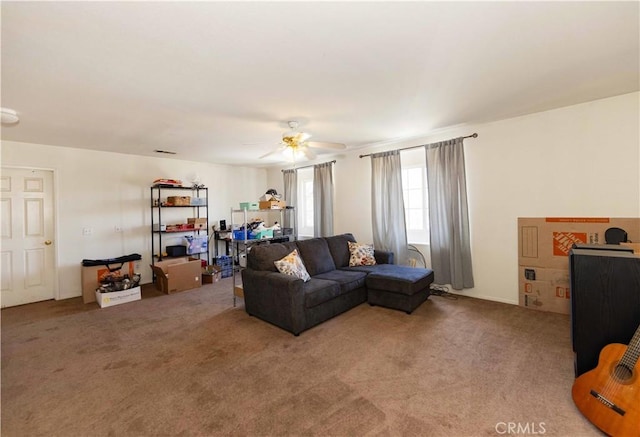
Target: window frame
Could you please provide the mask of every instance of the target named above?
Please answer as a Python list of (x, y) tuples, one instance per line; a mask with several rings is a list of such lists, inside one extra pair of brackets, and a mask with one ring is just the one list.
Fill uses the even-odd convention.
[(299, 237), (314, 237), (314, 198), (313, 193), (314, 175), (313, 168), (297, 169), (297, 202), (296, 206), (297, 222), (297, 232)]
[[(415, 151), (410, 151), (416, 155), (412, 156), (403, 151), (400, 158), (405, 157), (401, 162), (402, 182), (403, 196), (405, 212), (405, 222), (408, 244), (429, 245), (430, 243), (428, 184), (426, 162), (423, 149), (419, 149)], [(408, 184), (409, 171), (421, 168), (421, 179), (419, 188), (409, 187)], [(420, 191), (422, 206), (418, 208), (410, 206), (411, 199), (408, 191), (417, 189)], [(422, 222), (420, 228), (411, 228), (411, 210), (420, 210), (422, 214)], [(423, 152), (421, 154), (415, 152)]]

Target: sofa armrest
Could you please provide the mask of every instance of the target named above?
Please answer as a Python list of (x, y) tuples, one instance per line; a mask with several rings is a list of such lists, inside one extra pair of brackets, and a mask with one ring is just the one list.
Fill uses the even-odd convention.
[(377, 264), (394, 264), (394, 253), (389, 251), (375, 250), (374, 251), (374, 255)]
[(246, 313), (257, 317), (298, 335), (303, 330), (306, 323), (304, 311), (304, 305), (303, 280), (277, 272), (255, 270), (248, 268), (241, 271), (242, 277), (245, 306)]

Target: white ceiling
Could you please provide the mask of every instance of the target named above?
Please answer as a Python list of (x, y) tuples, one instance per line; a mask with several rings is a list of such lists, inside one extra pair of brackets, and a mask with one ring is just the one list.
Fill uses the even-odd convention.
[(175, 158), (225, 164), (264, 165), (258, 158), (276, 147), (288, 120), (295, 120), (318, 141), (341, 142), (352, 148), (425, 135), (439, 128), (496, 120), (640, 90), (639, 2), (134, 2), (1, 2), (2, 48), (1, 106), (17, 110), (21, 118), (19, 125), (2, 128), (2, 139), (153, 156), (156, 149), (178, 152)]

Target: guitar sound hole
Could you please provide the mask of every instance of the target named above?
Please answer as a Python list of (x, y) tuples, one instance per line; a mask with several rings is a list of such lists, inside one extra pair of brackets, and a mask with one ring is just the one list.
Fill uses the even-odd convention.
[(614, 376), (618, 381), (623, 382), (628, 381), (632, 376), (632, 370), (630, 369), (626, 366), (622, 364), (619, 364), (615, 366), (613, 377)]

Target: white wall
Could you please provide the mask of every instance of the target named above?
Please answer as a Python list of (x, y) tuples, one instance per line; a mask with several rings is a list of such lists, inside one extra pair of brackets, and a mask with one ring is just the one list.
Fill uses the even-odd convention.
[[(439, 141), (478, 132), (479, 138), (465, 140), (465, 147), (475, 288), (463, 291), (465, 295), (514, 304), (518, 303), (517, 260), (517, 218), (555, 216), (640, 217), (640, 92), (624, 95), (510, 119), (440, 131), (437, 135), (387, 146), (382, 149), (387, 150)], [(381, 149), (360, 150), (336, 157), (335, 172), (336, 197), (335, 212), (335, 233), (352, 232), (359, 241), (372, 242), (370, 184), (370, 159), (357, 156)], [(268, 185), (282, 190), (282, 175), (279, 169), (270, 169), (267, 176)]]
[[(175, 178), (187, 183), (191, 174), (198, 173), (202, 183), (209, 188), (209, 218), (211, 226), (220, 219), (229, 219), (231, 206), (237, 207), (239, 202), (258, 199), (266, 190), (266, 171), (262, 169), (224, 166), (162, 158), (153, 158), (84, 150), (72, 148), (3, 141), (1, 146), (2, 166), (28, 167), (54, 170), (57, 211), (56, 248), (58, 271), (59, 298), (63, 299), (81, 295), (80, 271), (81, 260), (87, 258), (111, 258), (132, 253), (142, 254), (141, 269), (143, 283), (151, 281), (151, 271), (148, 266), (151, 261), (151, 237), (150, 186), (156, 178)], [(92, 236), (83, 236), (82, 228), (93, 228)], [(123, 232), (115, 232), (115, 226), (120, 226)]]

